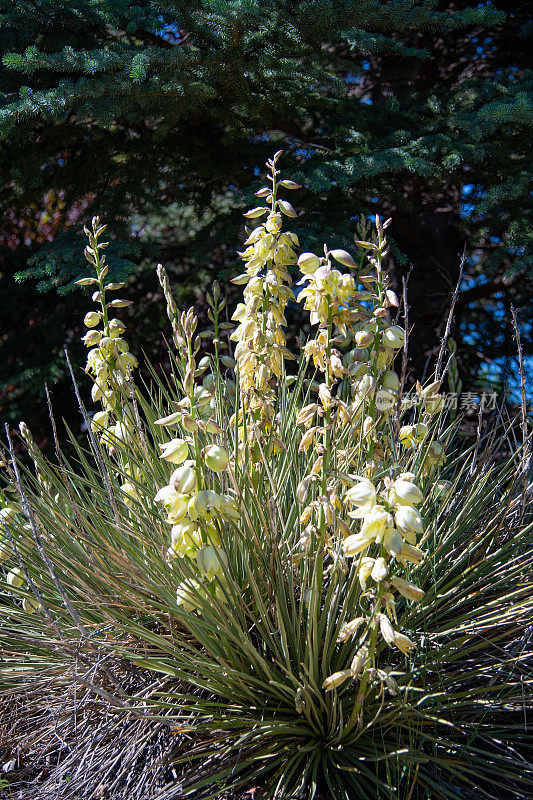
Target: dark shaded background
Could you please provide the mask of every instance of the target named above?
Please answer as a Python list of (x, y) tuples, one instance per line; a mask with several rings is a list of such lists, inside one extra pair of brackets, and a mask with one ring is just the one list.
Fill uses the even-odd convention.
[(532, 73), (527, 69), (532, 27), (525, 3), (484, 3), (474, 8), (464, 3), (345, 2), (137, 2), (102, 0), (0, 0), (0, 47), (4, 63), (0, 78), (0, 292), (0, 415), (12, 423), (24, 418), (42, 442), (47, 434), (43, 381), (52, 387), (57, 414), (76, 428), (80, 423), (64, 367), (63, 346), (68, 345), (74, 362), (83, 364), (82, 319), (91, 302), (72, 283), (86, 272), (82, 223), (98, 212), (110, 224), (109, 260), (115, 277), (128, 276), (127, 296), (136, 303), (123, 315), (131, 348), (159, 361), (168, 328), (154, 267), (160, 260), (168, 269), (180, 304), (195, 302), (202, 313), (201, 291), (217, 276), (224, 284), (235, 271), (243, 230), (242, 211), (260, 184), (257, 172), (275, 149), (284, 148), (282, 168), (304, 187), (290, 199), (306, 213), (292, 223), (304, 249), (321, 248), (323, 241), (349, 249), (360, 214), (392, 216), (390, 273), (398, 290), (407, 274), (411, 324), (410, 367), (419, 376), (437, 348), (464, 250), (465, 273), (453, 323), (464, 389), (513, 386), (516, 366), (510, 307), (518, 309), (526, 358), (532, 355), (531, 193)]

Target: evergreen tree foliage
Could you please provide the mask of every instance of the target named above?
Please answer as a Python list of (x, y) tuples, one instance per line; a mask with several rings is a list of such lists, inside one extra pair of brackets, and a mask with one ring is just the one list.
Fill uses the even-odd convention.
[[(10, 397), (9, 416), (20, 414), (41, 387), (47, 363), (49, 381), (57, 380), (63, 344), (77, 339), (77, 295), (68, 293), (84, 268), (78, 257), (82, 221), (96, 213), (106, 218), (116, 239), (108, 261), (118, 274), (133, 273), (132, 295), (156, 291), (155, 278), (141, 267), (161, 260), (185, 290), (215, 275), (229, 275), (236, 259), (235, 221), (258, 184), (257, 170), (274, 149), (284, 148), (284, 166), (304, 187), (302, 203), (308, 210), (295, 224), (303, 249), (318, 248), (325, 230), (330, 244), (349, 248), (360, 214), (391, 216), (392, 274), (398, 288), (409, 273), (408, 292), (413, 311), (410, 356), (418, 373), (437, 346), (465, 248), (465, 275), (454, 321), (465, 387), (498, 377), (515, 352), (509, 313), (511, 303), (520, 310), (526, 354), (532, 354), (531, 200), (528, 180), (531, 173), (532, 73), (526, 68), (532, 28), (525, 4), (444, 2), (400, 0), (377, 4), (374, 0), (189, 0), (0, 0), (0, 45), (4, 67), (0, 75), (0, 190), (4, 337), (0, 347), (0, 392)], [(52, 290), (35, 300), (34, 287)]]

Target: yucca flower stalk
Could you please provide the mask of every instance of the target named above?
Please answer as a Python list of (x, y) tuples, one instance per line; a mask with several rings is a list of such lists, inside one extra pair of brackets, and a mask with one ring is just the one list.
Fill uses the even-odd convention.
[[(126, 437), (91, 436), (88, 448), (71, 438), (69, 456), (56, 439), (57, 461), (38, 458), (38, 473), (16, 460), (11, 432), (4, 458), (17, 503), (3, 500), (2, 581), (0, 585), (0, 689), (4, 698), (23, 693), (44, 723), (51, 703), (70, 709), (73, 696), (94, 707), (85, 724), (102, 739), (102, 709), (123, 723), (124, 755), (96, 746), (97, 768), (77, 769), (91, 751), (83, 734), (62, 714), (61, 741), (69, 743), (59, 767), (73, 776), (65, 783), (54, 769), (41, 790), (60, 798), (89, 796), (107, 791), (115, 798), (220, 798), (225, 791), (252, 790), (260, 798), (424, 800), (527, 799), (533, 787), (525, 714), (531, 709), (530, 622), (533, 609), (531, 492), (523, 481), (529, 442), (500, 451), (509, 436), (492, 432), (474, 448), (465, 449), (464, 439), (440, 411), (439, 381), (417, 386), (419, 404), (406, 418), (398, 417), (400, 382), (393, 364), (406, 336), (394, 315), (398, 301), (386, 282), (387, 222), (360, 228), (354, 256), (339, 250), (297, 256), (297, 239), (281, 239), (280, 219), (297, 213), (277, 196), (277, 186), (295, 190), (294, 182), (280, 178), (278, 153), (268, 164), (272, 184), (264, 189), (266, 221), (248, 243), (245, 304), (238, 312), (234, 376), (226, 353), (221, 356), (220, 290), (215, 286), (209, 301), (214, 351), (206, 357), (194, 310), (177, 311), (165, 271), (158, 269), (173, 327), (170, 374), (161, 376), (148, 364), (149, 380), (135, 381), (132, 360), (114, 389), (117, 350), (104, 355), (106, 384), (95, 397), (116, 426), (127, 412), (136, 423)], [(289, 270), (299, 261), (305, 287), (296, 298), (308, 308), (314, 328), (288, 380), (283, 316), (289, 293)], [(102, 338), (108, 338), (99, 220), (93, 221), (89, 255), (97, 274)], [(151, 735), (159, 737), (161, 758), (147, 755)]]

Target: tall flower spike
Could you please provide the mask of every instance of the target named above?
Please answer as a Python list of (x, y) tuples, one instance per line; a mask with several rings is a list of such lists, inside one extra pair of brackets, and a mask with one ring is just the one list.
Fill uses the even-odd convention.
[(86, 259), (93, 266), (96, 276), (80, 279), (77, 283), (83, 286), (94, 285), (96, 289), (91, 298), (100, 305), (100, 310), (88, 312), (84, 321), (89, 330), (82, 339), (90, 349), (87, 359), (86, 372), (90, 374), (94, 382), (91, 395), (94, 402), (100, 401), (104, 410), (96, 414), (93, 423), (94, 430), (104, 436), (104, 440), (109, 447), (113, 448), (114, 441), (124, 439), (133, 429), (133, 414), (129, 413), (125, 400), (125, 390), (130, 381), (132, 372), (137, 365), (137, 361), (122, 336), (126, 326), (119, 320), (110, 318), (109, 311), (115, 308), (122, 308), (131, 305), (131, 301), (117, 299), (107, 302), (106, 292), (122, 289), (125, 283), (104, 283), (109, 270), (103, 252), (107, 244), (99, 239), (106, 227), (100, 224), (99, 217), (93, 217), (91, 229), (84, 229), (89, 239), (89, 243), (85, 250)]
[[(296, 234), (282, 232), (282, 216), (295, 217), (296, 213), (290, 204), (277, 197), (279, 187), (292, 188), (298, 185), (285, 181), (278, 184), (277, 162), (280, 152), (267, 162), (271, 186), (258, 190), (257, 195), (265, 198), (271, 205), (257, 207), (245, 213), (246, 217), (252, 219), (266, 217), (265, 221), (253, 229), (245, 242), (246, 249), (240, 254), (246, 265), (246, 272), (233, 281), (245, 285), (244, 302), (239, 304), (232, 318), (239, 323), (231, 338), (236, 342), (235, 353), (243, 407), (242, 411), (250, 412), (252, 417), (248, 430), (252, 444), (259, 432), (269, 433), (274, 416), (275, 392), (272, 383), (281, 377), (283, 358), (292, 357), (287, 349), (284, 331), (286, 304), (293, 294), (289, 286), (291, 282), (289, 267), (296, 264), (296, 254), (294, 248), (299, 245)], [(245, 435), (241, 427), (241, 439)]]

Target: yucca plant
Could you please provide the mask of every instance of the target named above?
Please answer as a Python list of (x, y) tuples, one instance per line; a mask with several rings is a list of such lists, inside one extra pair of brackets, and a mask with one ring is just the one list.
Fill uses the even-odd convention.
[[(528, 798), (533, 790), (527, 719), (531, 698), (532, 534), (527, 436), (518, 446), (504, 428), (468, 449), (457, 423), (447, 421), (440, 392), (444, 372), (414, 391), (410, 410), (402, 400), (404, 369), (394, 370), (396, 356), (405, 351), (406, 337), (386, 274), (386, 223), (377, 219), (374, 233), (364, 219), (355, 237), (356, 259), (343, 249), (297, 255), (298, 237), (282, 230), (282, 219), (297, 214), (278, 192), (299, 188), (291, 180), (279, 178), (278, 153), (268, 163), (270, 184), (256, 194), (266, 202), (244, 216), (264, 221), (248, 232), (244, 253), (244, 300), (233, 313), (234, 326), (222, 321), (225, 301), (217, 284), (208, 298), (212, 330), (198, 333), (194, 311), (177, 312), (165, 271), (158, 267), (174, 337), (171, 374), (135, 385), (135, 360), (123, 339), (124, 325), (110, 316), (127, 301), (107, 299), (121, 285), (107, 284), (102, 225), (94, 219), (86, 255), (95, 273), (81, 283), (94, 286), (98, 310), (87, 313), (88, 371), (94, 378), (92, 398), (102, 409), (89, 416), (74, 384), (89, 436), (86, 448), (70, 436), (70, 457), (56, 439), (56, 460), (44, 460), (23, 423), (20, 432), (32, 459), (18, 464), (9, 430), (3, 503), (0, 665), (4, 697), (25, 696), (46, 717), (45, 703), (72, 710), (72, 687), (90, 710), (73, 746), (43, 789), (60, 797), (87, 797), (103, 786), (113, 797), (212, 798), (252, 788), (264, 798), (397, 798), (401, 799)], [(285, 306), (295, 300), (309, 310), (312, 332), (297, 354), (286, 349)], [(123, 722), (124, 750), (109, 736), (109, 712)], [(160, 751), (156, 760), (142, 749), (158, 735)], [(300, 267), (299, 293), (291, 288), (291, 271)]]

